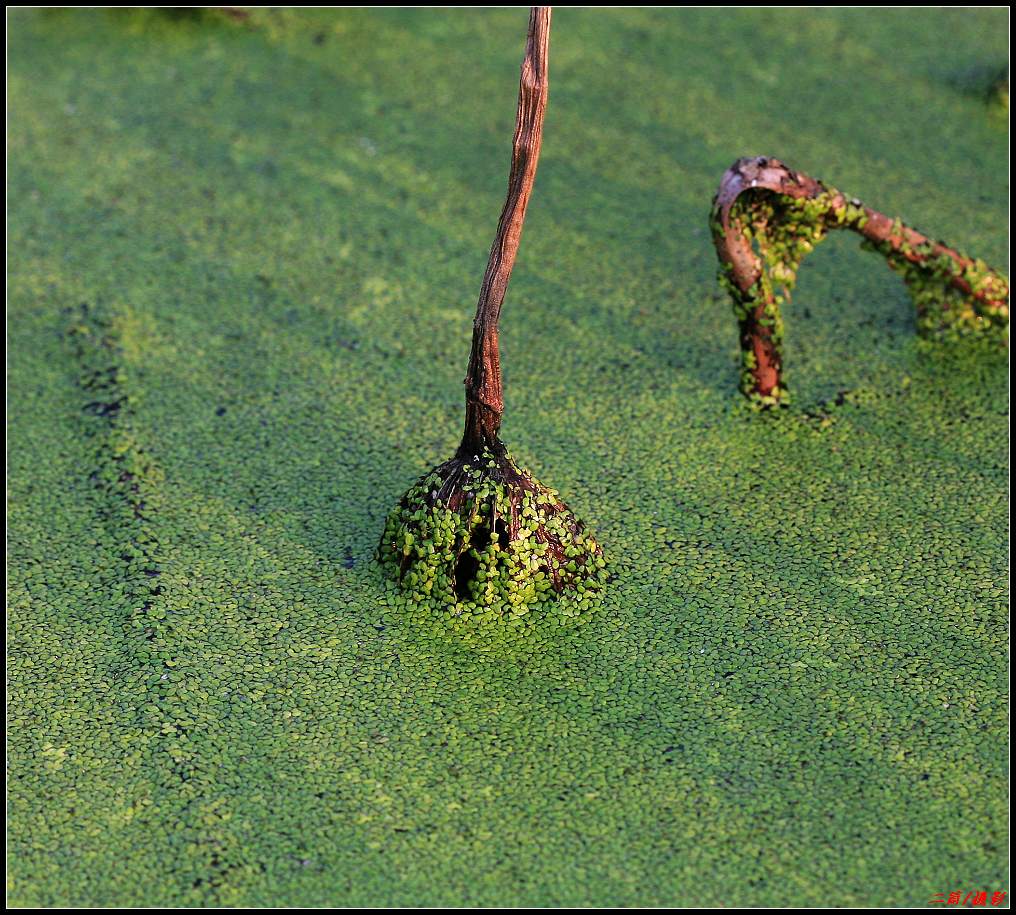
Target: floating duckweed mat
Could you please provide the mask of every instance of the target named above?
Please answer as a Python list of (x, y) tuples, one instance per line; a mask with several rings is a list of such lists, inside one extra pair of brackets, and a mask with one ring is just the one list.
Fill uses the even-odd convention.
[(523, 11), (255, 11), (248, 21), (100, 11), (12, 13), (10, 51), (9, 901), (16, 905), (410, 905), (919, 904), (954, 890), (1006, 890), (1007, 355), (975, 341), (927, 343), (914, 335), (913, 306), (899, 280), (839, 234), (810, 254), (787, 312), (793, 405), (777, 416), (756, 416), (737, 391), (737, 339), (704, 220), (717, 178), (737, 155), (771, 151), (1006, 269), (1007, 136), (979, 91), (957, 86), (961, 75), (1004, 67), (1004, 10), (560, 11), (555, 16), (553, 91), (538, 181), (501, 331), (510, 397), (505, 433), (519, 463), (561, 492), (602, 543), (616, 578), (588, 618), (528, 614), (524, 628), (406, 612), (372, 557), (388, 510), (459, 439), (463, 351), (487, 239), (504, 191), (505, 140), (515, 101)]

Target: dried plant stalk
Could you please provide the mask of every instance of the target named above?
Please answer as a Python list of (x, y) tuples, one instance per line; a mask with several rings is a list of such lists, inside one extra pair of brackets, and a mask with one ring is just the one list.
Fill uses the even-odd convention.
[(554, 598), (566, 616), (581, 613), (608, 578), (601, 549), (558, 496), (516, 465), (499, 437), (504, 408), (498, 325), (537, 169), (548, 90), (550, 7), (532, 8), (523, 65), (507, 193), (481, 287), (474, 323), (471, 350), (465, 382), (466, 404), (463, 437), (455, 455), (419, 480), (390, 514), (379, 547), (379, 559), (416, 603), (435, 611), (503, 619), (520, 617)]
[(711, 226), (720, 266), (720, 280), (732, 297), (739, 323), (742, 354), (741, 389), (749, 398), (766, 407), (786, 400), (787, 390), (783, 378), (783, 326), (780, 306), (788, 300), (801, 260), (832, 229), (849, 229), (863, 236), (866, 246), (882, 254), (892, 268), (900, 272), (915, 302), (919, 333), (931, 336), (950, 336), (1001, 329), (1003, 336), (1008, 324), (1008, 281), (1001, 273), (917, 231), (770, 157), (738, 159), (725, 173), (713, 203)]

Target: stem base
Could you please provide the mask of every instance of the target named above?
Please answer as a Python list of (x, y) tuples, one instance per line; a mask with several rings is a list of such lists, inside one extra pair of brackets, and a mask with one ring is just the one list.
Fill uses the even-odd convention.
[(556, 603), (567, 613), (586, 609), (608, 580), (601, 547), (553, 490), (548, 489), (516, 465), (501, 442), (477, 455), (459, 455), (435, 468), (416, 483), (388, 517), (378, 551), (380, 563), (414, 601), (451, 614), (518, 616)]

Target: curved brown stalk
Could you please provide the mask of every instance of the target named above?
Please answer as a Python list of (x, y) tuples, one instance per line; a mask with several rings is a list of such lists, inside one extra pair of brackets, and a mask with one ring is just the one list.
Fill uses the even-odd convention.
[(542, 129), (548, 94), (548, 62), (551, 7), (535, 7), (531, 9), (526, 49), (522, 65), (517, 116), (506, 201), (501, 214), (482, 284), (475, 317), (471, 351), (465, 380), (466, 398), (465, 428), (458, 454), (465, 456), (482, 453), (485, 448), (495, 451), (503, 450), (498, 437), (504, 406), (498, 340), (498, 322), (519, 244), (527, 206), (535, 178), (542, 139)]
[[(742, 354), (741, 391), (757, 402), (768, 406), (784, 399), (781, 303), (788, 299), (801, 260), (832, 228), (844, 228), (857, 232), (901, 274), (916, 303), (919, 332), (926, 334), (979, 331), (1008, 325), (1008, 282), (1002, 274), (917, 231), (772, 158), (741, 158), (725, 172), (713, 204), (711, 224), (723, 284), (732, 295), (739, 323)], [(782, 294), (774, 292), (773, 281), (783, 286)]]

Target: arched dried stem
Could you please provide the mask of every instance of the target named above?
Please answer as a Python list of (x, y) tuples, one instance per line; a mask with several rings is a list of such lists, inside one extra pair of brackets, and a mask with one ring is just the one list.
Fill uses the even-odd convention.
[[(783, 377), (783, 332), (780, 305), (788, 299), (801, 260), (831, 229), (849, 229), (861, 235), (869, 247), (883, 254), (890, 266), (901, 273), (916, 303), (919, 331), (924, 334), (975, 332), (1008, 325), (1008, 282), (1002, 274), (917, 231), (770, 157), (738, 159), (725, 173), (713, 203), (711, 226), (720, 266), (720, 280), (732, 296), (739, 323), (742, 354), (741, 390), (764, 407), (786, 399)], [(776, 293), (774, 283), (784, 287)]]

